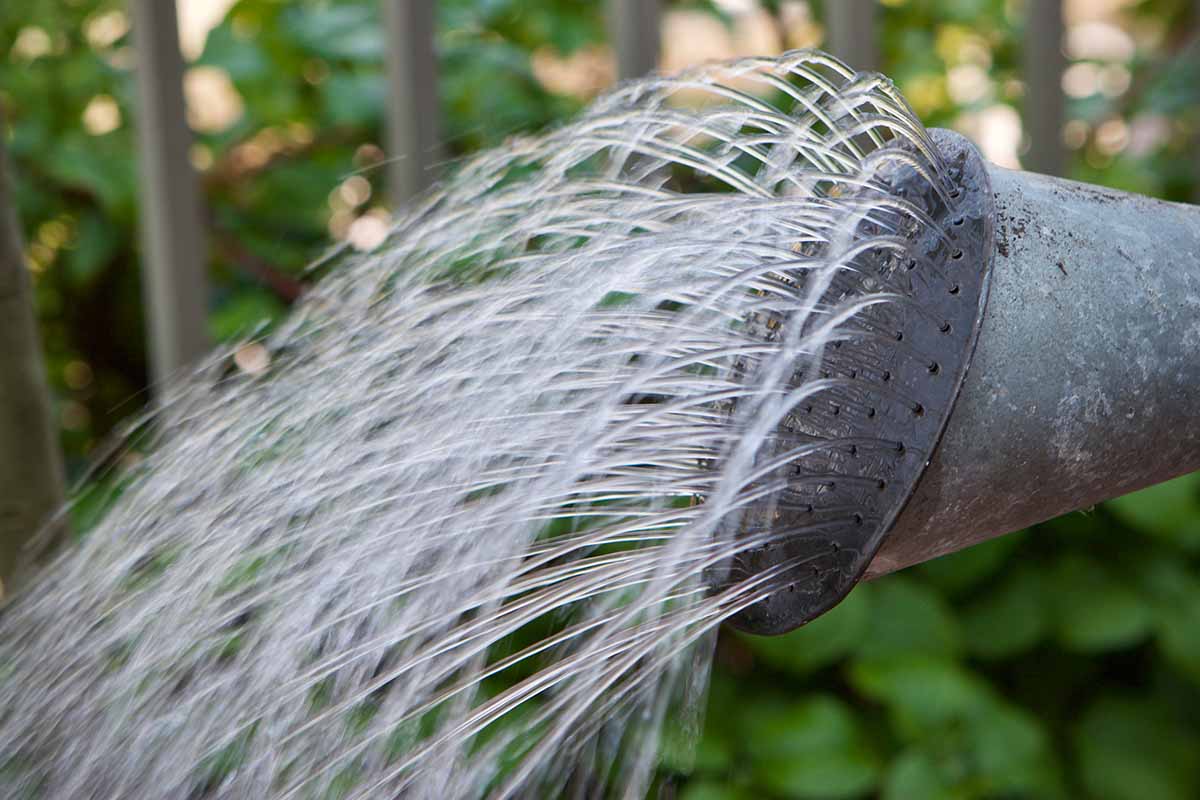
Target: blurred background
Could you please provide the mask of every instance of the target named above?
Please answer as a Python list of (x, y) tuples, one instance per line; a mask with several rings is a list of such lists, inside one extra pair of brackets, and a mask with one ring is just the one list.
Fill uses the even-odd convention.
[[(1192, 0), (724, 0), (666, 2), (652, 12), (634, 0), (440, 0), (426, 20), (432, 74), (408, 41), (399, 60), (388, 43), (421, 20), (382, 18), (375, 0), (177, 0), (188, 170), (161, 175), (163, 185), (196, 194), (197, 238), (181, 240), (208, 279), (194, 303), (207, 343), (235, 344), (284, 317), (314, 277), (307, 267), (334, 243), (362, 251), (381, 243), (394, 205), (470, 153), (565, 120), (640, 63), (671, 71), (702, 61), (820, 46), (891, 76), (927, 125), (956, 128), (976, 141), (989, 159), (1179, 201), (1200, 198), (1200, 4)], [(694, 758), (668, 739), (660, 782), (666, 795), (695, 800), (750, 798), (1101, 798), (1105, 800), (1191, 800), (1200, 796), (1200, 476), (1189, 476), (857, 588), (839, 608), (800, 631), (772, 640), (722, 633), (702, 741)], [(87, 466), (105, 462), (107, 440), (151, 401), (153, 385), (142, 284), (145, 162), (149, 148), (137, 131), (139, 96), (131, 4), (114, 0), (6, 0), (0, 7), (0, 91), (25, 251), (68, 470), (87, 495)], [(236, 365), (247, 372), (264, 368), (254, 344), (241, 344)], [(416, 96), (396, 97), (396, 75), (418, 76)], [(387, 119), (400, 102), (412, 124)], [(76, 510), (82, 525), (96, 510), (84, 502)], [(415, 150), (393, 160), (397, 142)]]

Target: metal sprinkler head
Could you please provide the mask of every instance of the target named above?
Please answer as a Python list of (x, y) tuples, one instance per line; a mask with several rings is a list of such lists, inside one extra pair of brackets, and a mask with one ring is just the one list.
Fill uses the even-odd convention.
[[(885, 296), (893, 301), (869, 305), (830, 342), (821, 358), (799, 364), (792, 385), (820, 379), (820, 389), (785, 417), (780, 436), (768, 447), (781, 452), (803, 441), (813, 442), (811, 453), (793, 462), (787, 490), (747, 512), (740, 522), (744, 533), (796, 530), (738, 555), (729, 579), (746, 579), (770, 567), (792, 562), (776, 593), (735, 617), (734, 626), (759, 634), (783, 633), (819, 615), (838, 603), (862, 577), (906, 504), (910, 501), (942, 435), (970, 364), (985, 310), (994, 250), (994, 209), (987, 167), (975, 147), (960, 134), (938, 129), (929, 134), (942, 164), (940, 180), (930, 180), (911, 167), (899, 168), (883, 179), (893, 196), (923, 209), (928, 218), (901, 231), (906, 244), (900, 251), (866, 251), (837, 273), (822, 299), (831, 305), (855, 297)], [(866, 238), (883, 233), (868, 214), (855, 232)]]
[[(746, 530), (780, 532), (770, 545), (747, 552), (732, 569), (734, 581), (788, 563), (788, 578), (770, 597), (732, 620), (743, 631), (777, 634), (802, 625), (839, 602), (859, 579), (879, 576), (1200, 468), (1200, 215), (1200, 208), (987, 164), (961, 136), (932, 131), (952, 183), (948, 200), (922, 198), (931, 221), (909, 240), (921, 256), (907, 264), (865, 261), (846, 273), (842, 291), (880, 291), (871, 281), (898, 281), (904, 299), (864, 311), (853, 334), (825, 355), (821, 368), (831, 377), (821, 396), (787, 419), (782, 436), (808, 437), (827, 445), (793, 463), (794, 477), (786, 491), (744, 515)], [(902, 181), (892, 187), (899, 196), (910, 189)]]

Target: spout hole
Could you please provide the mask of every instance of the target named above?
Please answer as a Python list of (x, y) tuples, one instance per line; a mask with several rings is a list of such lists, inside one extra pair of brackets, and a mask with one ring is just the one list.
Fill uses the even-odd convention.
[(964, 257), (964, 252), (960, 249), (956, 249), (951, 255), (952, 259), (956, 260), (960, 260)]
[(949, 288), (949, 294), (954, 295), (958, 295), (960, 291), (960, 286), (957, 284), (955, 284)]
[(952, 328), (951, 324), (947, 321), (942, 323), (939, 329), (941, 333), (945, 334), (950, 332)]
[(890, 371), (884, 371), (881, 376), (882, 381), (886, 382), (890, 381), (892, 376)]
[(960, 216), (953, 221), (953, 226), (962, 226), (965, 221), (964, 217)]
[(940, 373), (940, 364), (935, 361), (929, 364), (928, 369), (931, 374), (936, 375)]
[(857, 512), (854, 516), (854, 521), (856, 526), (861, 526), (864, 521), (863, 515)]
[(917, 266), (917, 259), (910, 259), (907, 263), (906, 268), (910, 271), (914, 270)]
[(912, 409), (914, 415), (919, 417), (924, 415), (925, 409), (923, 405), (919, 403), (915, 403)]

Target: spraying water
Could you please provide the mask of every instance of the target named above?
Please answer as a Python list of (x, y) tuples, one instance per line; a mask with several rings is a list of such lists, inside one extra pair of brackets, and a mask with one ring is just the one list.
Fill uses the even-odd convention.
[[(722, 65), (623, 86), (565, 128), (483, 154), (403, 216), (384, 246), (327, 277), (283, 328), (261, 343), (271, 362), (262, 372), (239, 374), (218, 358), (162, 411), (153, 448), (122, 482), (121, 495), (96, 529), (34, 575), (0, 620), (0, 764), (7, 798), (640, 797), (652, 782), (663, 725), (695, 727), (716, 627), (778, 589), (784, 565), (751, 575), (730, 575), (731, 558), (782, 532), (744, 522), (785, 503), (790, 464), (838, 443), (781, 434), (780, 420), (831, 387), (819, 374), (828, 348), (872, 307), (906, 302), (905, 286), (888, 278), (931, 224), (928, 209), (891, 191), (900, 173), (944, 193), (943, 167), (919, 124), (885, 77), (856, 74), (825, 55), (809, 52)], [(843, 277), (880, 276), (843, 290)]]

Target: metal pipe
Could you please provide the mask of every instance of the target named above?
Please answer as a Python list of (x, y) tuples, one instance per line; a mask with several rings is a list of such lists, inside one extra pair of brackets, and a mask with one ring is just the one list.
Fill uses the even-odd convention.
[(989, 167), (996, 204), (995, 256), (990, 297), (972, 364), (942, 439), (912, 497), (868, 569), (876, 577), (1200, 468), (1200, 209), (1041, 175)]

